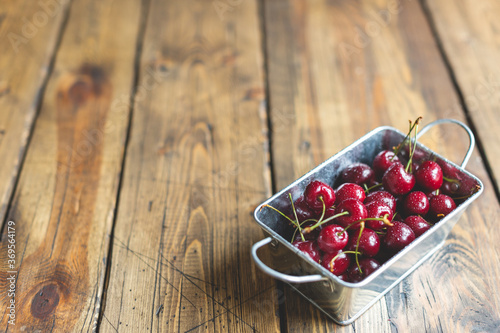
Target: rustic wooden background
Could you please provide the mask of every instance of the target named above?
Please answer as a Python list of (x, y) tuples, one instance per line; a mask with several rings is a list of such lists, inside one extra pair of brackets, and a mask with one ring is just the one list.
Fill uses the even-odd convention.
[[(493, 0), (191, 0), (176, 1), (138, 0), (1, 0), (0, 11), (0, 218), (4, 226), (0, 248), (0, 330), (12, 332), (146, 332), (245, 331), (318, 332), (495, 332), (500, 330), (500, 210), (499, 205), (500, 157), (500, 2)], [(345, 327), (336, 325), (289, 288), (260, 272), (250, 260), (250, 246), (264, 236), (252, 218), (253, 209), (267, 197), (375, 127), (387, 124), (403, 129), (420, 114), (426, 123), (441, 118), (455, 118), (470, 124), (479, 143), (467, 168), (485, 182), (484, 194), (468, 209), (450, 235), (445, 247), (353, 324)], [(427, 133), (422, 142), (452, 160), (461, 161), (468, 144), (465, 133), (448, 125)], [(7, 221), (15, 221), (16, 257), (16, 325), (8, 325), (8, 242)]]

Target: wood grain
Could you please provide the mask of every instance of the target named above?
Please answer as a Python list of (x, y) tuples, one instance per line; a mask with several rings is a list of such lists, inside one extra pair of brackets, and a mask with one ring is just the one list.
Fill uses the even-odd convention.
[(267, 277), (254, 266), (250, 258), (250, 246), (263, 237), (252, 217), (253, 208), (270, 194), (270, 183), (267, 150), (267, 124), (264, 102), (263, 64), (256, 1), (233, 2), (231, 9), (220, 16), (211, 1), (167, 1), (153, 0), (150, 6), (140, 70), (139, 87), (149, 81), (152, 72), (159, 77), (156, 85), (137, 94), (115, 230), (107, 300), (101, 328), (101, 332), (190, 331), (279, 331), (279, 321), (275, 281)]
[(498, 116), (500, 112), (500, 88), (498, 60), (500, 56), (500, 45), (498, 16), (500, 12), (500, 4), (496, 1), (474, 1), (462, 0), (460, 1), (423, 1), (429, 12), (429, 18), (435, 27), (439, 41), (444, 49), (446, 58), (450, 65), (466, 106), (469, 115), (477, 129), (477, 135), (486, 154), (498, 192), (500, 187), (500, 144), (500, 121)]
[(0, 154), (1, 158), (0, 169), (0, 219), (3, 223), (11, 196), (32, 127), (51, 63), (62, 26), (63, 21), (67, 13), (68, 1), (46, 1), (46, 6), (27, 1), (8, 0), (2, 2), (0, 10), (0, 48), (2, 52), (0, 59)]
[[(412, 1), (319, 1), (292, 0), (265, 2), (265, 26), (268, 56), (270, 103), (272, 126), (272, 149), (274, 174), (278, 190), (370, 130), (381, 125), (391, 125), (405, 131), (409, 119), (422, 115), (425, 123), (439, 118), (450, 117), (465, 121), (463, 111), (456, 107), (458, 98), (420, 5)], [(485, 193), (467, 212), (455, 228), (443, 249), (353, 324), (345, 328), (335, 325), (299, 296), (286, 289), (286, 324), (289, 331), (361, 331), (378, 332), (391, 330), (421, 332), (423, 326), (430, 331), (466, 331), (472, 329), (490, 331), (499, 324), (498, 307), (499, 299), (498, 260), (499, 246), (494, 239), (500, 235), (498, 229), (491, 227), (500, 211), (482, 161), (476, 151), (468, 166), (486, 183)], [(426, 134), (422, 142), (452, 160), (460, 162), (468, 145), (465, 133), (447, 125)]]
[[(101, 301), (109, 244), (109, 236), (112, 227), (129, 113), (128, 100), (133, 84), (136, 43), (140, 22), (140, 6), (134, 1), (76, 1), (72, 3), (70, 16), (47, 88), (8, 218), (16, 222), (17, 264), (16, 305), (16, 326), (7, 326), (6, 312), (2, 316), (1, 327), (11, 331), (48, 332), (89, 331), (95, 328)], [(10, 299), (5, 296), (5, 288), (1, 288), (2, 309)], [(6, 281), (6, 269), (2, 266), (1, 281)], [(6, 253), (4, 241), (2, 253)]]

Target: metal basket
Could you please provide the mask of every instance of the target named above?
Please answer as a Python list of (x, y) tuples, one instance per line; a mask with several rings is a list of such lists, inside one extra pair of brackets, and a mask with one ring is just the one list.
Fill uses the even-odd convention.
[[(319, 180), (333, 185), (342, 170), (349, 165), (356, 162), (371, 164), (376, 154), (382, 150), (398, 145), (406, 135), (392, 127), (385, 126), (376, 128), (292, 183), (257, 207), (254, 213), (255, 220), (269, 237), (254, 244), (251, 250), (252, 257), (259, 268), (269, 275), (288, 284), (338, 324), (347, 325), (354, 321), (389, 291), (415, 270), (419, 266), (441, 248), (451, 230), (469, 204), (483, 192), (483, 184), (479, 179), (464, 169), (472, 153), (475, 142), (473, 132), (464, 124), (454, 119), (442, 119), (429, 124), (420, 131), (418, 138), (434, 125), (445, 123), (459, 124), (469, 134), (470, 144), (465, 157), (460, 166), (453, 163), (417, 142), (418, 148), (424, 152), (427, 158), (433, 158), (447, 163), (457, 168), (461, 177), (477, 185), (478, 190), (463, 202), (452, 212), (385, 263), (377, 270), (361, 282), (351, 283), (343, 281), (294, 247), (290, 242), (293, 229), (279, 215), (268, 209), (261, 209), (263, 205), (267, 204), (284, 211), (289, 204), (288, 194), (291, 193), (294, 200), (303, 193), (306, 186), (313, 180)], [(269, 243), (272, 262), (270, 267), (263, 263), (257, 255), (257, 250)]]

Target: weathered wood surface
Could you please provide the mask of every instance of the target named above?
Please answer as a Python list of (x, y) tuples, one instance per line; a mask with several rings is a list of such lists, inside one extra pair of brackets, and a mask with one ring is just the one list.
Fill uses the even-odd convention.
[[(429, 12), (429, 17), (435, 27), (438, 41), (442, 45), (445, 55), (464, 101), (467, 111), (476, 129), (477, 136), (484, 150), (498, 190), (500, 186), (500, 119), (500, 68), (498, 64), (500, 57), (500, 50), (499, 27), (500, 3), (494, 0), (482, 1), (463, 0), (457, 1), (423, 1)], [(455, 109), (460, 109), (460, 105), (456, 104)]]
[(150, 5), (140, 69), (140, 76), (114, 234), (109, 283), (101, 328), (101, 332), (126, 332), (249, 331), (270, 332), (279, 330), (278, 306), (274, 280), (265, 275), (254, 266), (250, 257), (250, 246), (264, 236), (252, 218), (253, 209), (270, 194), (263, 64), (257, 5), (257, 1), (245, 1), (220, 17), (210, 1), (169, 1), (153, 0)]
[[(496, 117), (496, 20), (498, 5), (490, 0), (477, 5), (469, 0), (435, 2), (406, 0), (350, 1), (311, 0), (131, 1), (41, 1), (52, 6), (9, 0), (0, 6), (0, 139), (0, 217), (15, 221), (17, 246), (16, 326), (7, 326), (6, 229), (0, 248), (0, 331), (48, 331), (157, 332), (185, 331), (423, 332), (497, 331), (500, 326), (500, 229), (496, 227), (500, 212), (491, 177), (498, 179)], [(337, 326), (297, 294), (259, 271), (249, 257), (250, 246), (263, 237), (251, 214), (256, 205), (276, 191), (378, 125), (392, 125), (404, 131), (408, 120), (423, 115), (424, 123), (447, 117), (467, 121), (458, 95), (463, 93), (466, 108), (493, 173), (489, 176), (477, 149), (467, 167), (486, 183), (483, 196), (472, 204), (453, 230), (444, 248), (349, 327)], [(430, 131), (421, 141), (453, 161), (461, 161), (468, 144), (464, 131), (447, 125)], [(7, 36), (10, 31), (22, 35), (25, 22), (52, 8), (54, 13), (26, 42), (17, 43), (18, 53)], [(5, 213), (17, 178), (18, 182), (9, 212)], [(35, 123), (36, 106), (44, 99)], [(25, 148), (33, 124), (34, 129), (29, 146)], [(18, 168), (26, 150), (23, 168)]]
[(0, 168), (0, 221), (4, 220), (7, 209), (32, 127), (48, 74), (51, 62), (64, 18), (67, 13), (67, 2), (62, 1), (54, 4), (47, 0), (47, 5), (33, 4), (33, 1), (5, 0), (0, 4), (0, 49), (2, 53), (0, 60), (0, 155), (1, 159)]
[[(129, 108), (119, 104), (127, 103), (133, 85), (136, 42), (140, 24), (140, 5), (135, 1), (94, 1), (74, 0), (71, 5), (69, 21), (63, 35), (52, 74), (48, 84), (8, 217), (16, 223), (16, 262), (17, 269), (15, 326), (7, 326), (7, 313), (2, 311), (1, 329), (18, 332), (48, 332), (91, 331), (96, 325), (103, 290), (109, 244), (109, 236), (112, 226), (127, 129)], [(5, 288), (1, 288), (1, 309), (5, 308), (8, 301)], [(5, 266), (6, 260), (2, 260), (1, 284), (6, 282)], [(34, 38), (29, 46), (41, 50), (46, 50)], [(2, 254), (6, 253), (6, 242), (2, 242)], [(19, 52), (31, 52), (27, 49)]]
[[(465, 121), (463, 110), (452, 108), (459, 102), (420, 4), (414, 1), (358, 1), (265, 1), (265, 28), (267, 39), (268, 69), (272, 131), (272, 151), (275, 180), (278, 189), (283, 187), (316, 165), (370, 130), (381, 125), (391, 125), (404, 130), (409, 119), (422, 115), (425, 123), (447, 116)], [(378, 332), (390, 330), (419, 332), (423, 330), (451, 332), (476, 330), (493, 331), (500, 323), (498, 304), (500, 299), (497, 291), (500, 287), (498, 260), (500, 231), (492, 226), (500, 211), (489, 179), (476, 150), (468, 168), (485, 181), (486, 189), (482, 198), (472, 206), (454, 229), (444, 248), (352, 325), (345, 327), (335, 325), (298, 295), (285, 288), (285, 303), (286, 325), (289, 331), (363, 331)], [(466, 132), (447, 126), (429, 132), (422, 141), (452, 160), (460, 162), (467, 147)]]

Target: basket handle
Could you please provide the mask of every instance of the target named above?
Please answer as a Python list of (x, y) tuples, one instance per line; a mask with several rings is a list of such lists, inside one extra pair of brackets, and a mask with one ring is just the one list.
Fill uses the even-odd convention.
[(460, 166), (464, 169), (471, 156), (474, 149), (475, 143), (475, 139), (474, 135), (472, 131), (468, 126), (461, 122), (457, 120), (453, 119), (439, 119), (428, 124), (421, 129), (417, 135), (417, 140), (425, 133), (431, 128), (437, 125), (445, 123), (451, 123), (456, 124), (462, 127), (467, 133), (469, 137), (469, 147), (465, 156)]
[(278, 272), (263, 263), (260, 259), (257, 254), (257, 250), (262, 247), (272, 242), (272, 237), (268, 237), (252, 245), (251, 254), (256, 265), (264, 272), (272, 277), (285, 282), (298, 284), (303, 283), (308, 283), (321, 281), (327, 279), (319, 274), (304, 276), (294, 276)]

